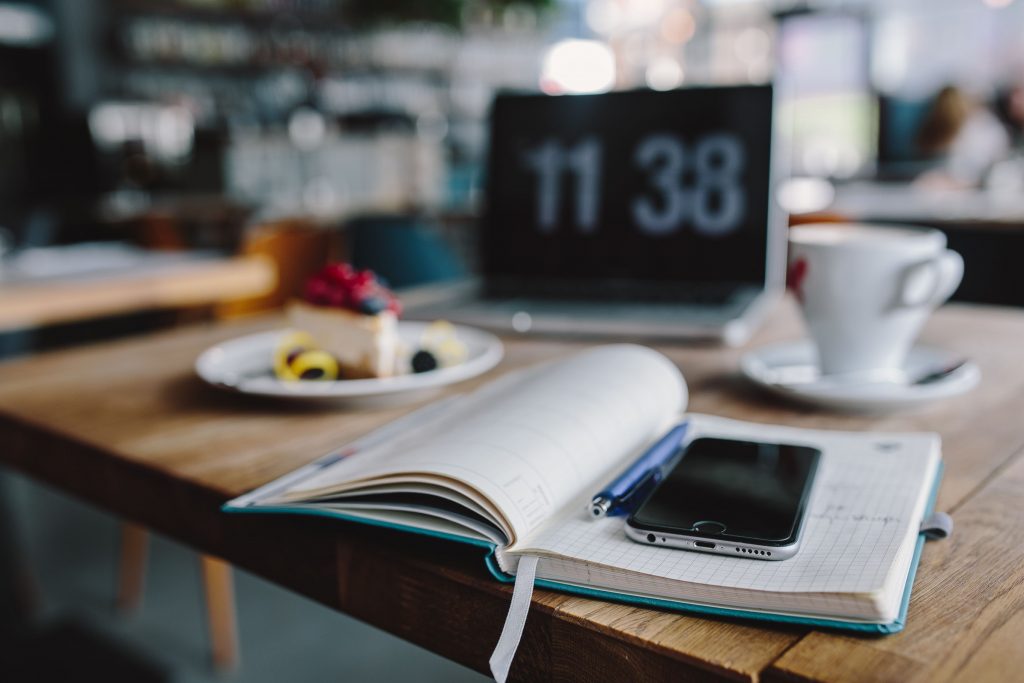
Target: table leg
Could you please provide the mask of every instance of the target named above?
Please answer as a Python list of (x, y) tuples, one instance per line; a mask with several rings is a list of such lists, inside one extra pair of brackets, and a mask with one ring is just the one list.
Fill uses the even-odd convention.
[(118, 610), (124, 613), (134, 612), (141, 603), (144, 589), (146, 565), (146, 558), (149, 535), (145, 528), (135, 524), (125, 522), (121, 524), (121, 540), (116, 605)]
[(213, 665), (219, 670), (232, 670), (238, 665), (238, 647), (231, 565), (217, 558), (204, 554), (201, 558), (202, 575), (205, 593)]
[(14, 522), (8, 474), (0, 469), (0, 630), (26, 625), (36, 602), (37, 591), (34, 579), (29, 571), (23, 548), (18, 540)]

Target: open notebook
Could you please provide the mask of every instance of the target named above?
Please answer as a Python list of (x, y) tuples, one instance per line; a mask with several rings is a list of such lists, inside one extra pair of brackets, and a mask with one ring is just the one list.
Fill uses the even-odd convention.
[(694, 414), (687, 437), (712, 436), (813, 445), (823, 452), (813, 490), (801, 550), (785, 561), (764, 561), (640, 545), (625, 538), (622, 518), (591, 519), (586, 509), (592, 495), (684, 414), (688, 389), (678, 369), (658, 352), (636, 345), (599, 346), (566, 359), (506, 375), (473, 393), (428, 406), (304, 468), (225, 505), (227, 511), (319, 514), (404, 529), (488, 547), (487, 564), (498, 579), (511, 580), (526, 557), (539, 585), (612, 599), (686, 610), (885, 632), (900, 630), (922, 541), (918, 528), (930, 509), (941, 471), (940, 441), (934, 434), (887, 434), (816, 431), (748, 423)]

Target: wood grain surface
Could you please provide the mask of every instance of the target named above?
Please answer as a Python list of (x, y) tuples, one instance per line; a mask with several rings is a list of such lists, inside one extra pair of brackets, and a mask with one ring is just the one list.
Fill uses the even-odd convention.
[(116, 273), (109, 276), (27, 283), (4, 283), (0, 288), (0, 331), (37, 327), (150, 310), (207, 305), (239, 298), (261, 295), (273, 288), (276, 281), (276, 272), (272, 263), (263, 257), (248, 256), (216, 259), (202, 259), (153, 269)]
[[(155, 529), (482, 672), (499, 632), (512, 590), (486, 574), (479, 549), (331, 520), (225, 515), (218, 508), (226, 500), (300, 466), (417, 406), (341, 410), (284, 404), (232, 395), (203, 385), (191, 372), (196, 355), (214, 342), (282, 324), (274, 317), (187, 329), (93, 347), (47, 354), (0, 366), (0, 461), (139, 523)], [(926, 544), (904, 633), (888, 637), (863, 637), (722, 619), (698, 618), (538, 590), (512, 674), (517, 679), (598, 680), (889, 680), (1004, 679), (1022, 670), (1024, 579), (1024, 371), (1018, 340), (1024, 339), (1024, 312), (957, 305), (938, 311), (925, 330), (922, 342), (963, 353), (982, 366), (983, 383), (970, 394), (913, 411), (879, 416), (840, 415), (779, 402), (748, 386), (736, 372), (742, 350), (710, 346), (658, 346), (682, 368), (689, 384), (691, 410), (768, 423), (860, 430), (935, 430), (943, 436), (946, 472), (937, 503), (952, 512), (958, 529), (950, 541)], [(507, 339), (507, 357), (495, 373), (456, 387), (462, 392), (509, 370), (579, 350), (586, 340)], [(751, 345), (799, 337), (802, 332), (792, 305), (787, 302)]]

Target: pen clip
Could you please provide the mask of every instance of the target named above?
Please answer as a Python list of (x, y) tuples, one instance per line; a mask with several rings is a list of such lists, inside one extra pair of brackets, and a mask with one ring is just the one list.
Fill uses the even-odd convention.
[(680, 444), (672, 455), (664, 463), (654, 466), (644, 474), (630, 490), (620, 498), (614, 506), (614, 513), (618, 515), (630, 513), (646, 500), (653, 491), (661, 482), (667, 473), (673, 469), (685, 451), (685, 446)]
[(639, 503), (646, 499), (655, 486), (659, 483), (662, 477), (661, 468), (657, 467), (651, 469), (623, 496), (619, 498), (614, 507), (614, 511), (618, 514), (627, 513), (635, 509)]

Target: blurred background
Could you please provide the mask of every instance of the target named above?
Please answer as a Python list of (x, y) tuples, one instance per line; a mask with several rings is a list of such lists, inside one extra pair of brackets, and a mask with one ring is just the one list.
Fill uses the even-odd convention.
[[(458, 278), (473, 272), (487, 148), (487, 115), (494, 93), (506, 90), (567, 94), (716, 84), (775, 83), (789, 177), (777, 195), (793, 223), (833, 218), (938, 225), (968, 263), (960, 300), (1023, 305), (1024, 284), (1018, 267), (1024, 248), (1024, 0), (378, 0), (0, 0), (0, 358), (210, 319), (224, 319), (277, 307), (300, 290), (306, 275), (333, 258), (376, 269), (398, 288)], [(215, 675), (206, 665), (199, 590), (188, 550), (161, 539), (151, 553), (147, 607), (125, 621), (109, 614), (117, 577), (117, 521), (21, 480), (9, 478), (46, 612), (88, 623), (115, 650), (132, 652), (135, 680), (204, 680)], [(353, 676), (358, 680), (476, 678), (475, 674), (244, 575), (238, 582), (243, 680), (315, 680)], [(142, 275), (143, 288), (103, 285), (110, 273)], [(81, 282), (80, 297), (54, 297), (49, 285)]]
[[(472, 271), (491, 99), (498, 90), (578, 93), (637, 88), (669, 89), (694, 85), (776, 82), (781, 94), (779, 110), (791, 174), (803, 180), (782, 188), (781, 202), (793, 214), (830, 210), (848, 217), (1002, 223), (1022, 217), (1015, 204), (1024, 184), (1019, 148), (1024, 117), (1024, 3), (1007, 0), (821, 0), (817, 2), (718, 0), (387, 0), (39, 0), (0, 4), (0, 248), (9, 252), (58, 245), (117, 241), (121, 250), (79, 249), (78, 265), (64, 266), (56, 254), (27, 253), (21, 265), (37, 275), (129, 263), (125, 243), (151, 250), (208, 250), (221, 254), (276, 251), (278, 235), (325, 240), (358, 264), (379, 268), (397, 287)], [(1008, 297), (1007, 287), (984, 287), (968, 278), (960, 294), (978, 299)], [(911, 212), (901, 191), (907, 182), (922, 190)], [(944, 190), (937, 213), (925, 190)]]

